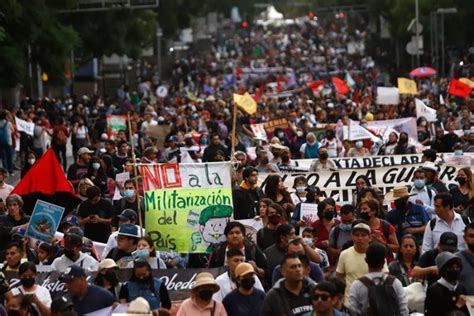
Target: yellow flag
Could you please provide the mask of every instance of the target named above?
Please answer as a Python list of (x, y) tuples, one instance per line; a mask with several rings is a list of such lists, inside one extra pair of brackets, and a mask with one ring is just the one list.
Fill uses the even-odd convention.
[(400, 94), (404, 94), (417, 95), (417, 89), (416, 82), (413, 80), (408, 79), (404, 78), (398, 78), (398, 86), (399, 92)]
[(472, 89), (474, 89), (474, 81), (473, 81), (469, 79), (464, 77), (465, 78), (460, 78), (459, 81), (465, 84), (470, 85), (468, 86)]
[(249, 114), (251, 115), (255, 113), (257, 110), (257, 104), (254, 99), (250, 96), (248, 92), (247, 91), (244, 95), (234, 94), (233, 95), (233, 99), (236, 104), (243, 110)]

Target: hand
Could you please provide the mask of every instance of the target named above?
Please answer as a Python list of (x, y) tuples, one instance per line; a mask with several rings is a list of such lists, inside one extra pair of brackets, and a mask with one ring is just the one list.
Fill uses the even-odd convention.
[(256, 272), (258, 268), (255, 262), (256, 261), (251, 260), (247, 262), (251, 265), (252, 265), (252, 266)]
[(49, 238), (49, 242), (52, 247), (55, 247), (56, 243), (57, 245), (58, 240), (53, 236), (52, 236), (50, 237)]
[(100, 223), (102, 219), (97, 215), (93, 215), (95, 216), (91, 218), (91, 222), (95, 224)]
[(321, 244), (326, 247), (330, 246), (329, 245), (329, 241), (327, 240), (323, 240), (322, 242), (321, 240)]
[(165, 263), (168, 268), (175, 268), (177, 265), (176, 259), (171, 259), (169, 258), (165, 260)]
[(415, 203), (416, 201), (416, 204), (420, 205), (424, 205), (423, 201), (419, 200), (421, 199), (416, 199)]
[[(457, 308), (461, 308), (465, 306), (466, 304), (466, 299), (464, 295), (459, 295), (459, 297), (458, 297), (455, 305), (456, 305)], [(454, 297), (453, 296), (453, 301), (454, 301), (457, 299)]]
[(296, 225), (296, 226), (301, 227), (305, 227), (307, 225), (305, 221), (301, 221), (301, 220), (297, 222)]

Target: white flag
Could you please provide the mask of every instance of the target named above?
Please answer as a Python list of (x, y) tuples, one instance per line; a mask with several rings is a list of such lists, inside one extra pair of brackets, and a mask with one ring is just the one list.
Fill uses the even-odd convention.
[(416, 108), (416, 112), (417, 118), (424, 117), (430, 122), (435, 122), (437, 119), (437, 114), (436, 110), (431, 108), (427, 106), (420, 100), (416, 98), (415, 100)]
[(359, 122), (355, 122), (351, 120), (349, 120), (348, 133), (348, 139), (352, 141), (356, 140), (369, 139), (373, 140), (374, 141), (378, 141), (379, 139), (368, 130), (365, 128), (359, 125)]
[(439, 96), (440, 100), (439, 101), (441, 105), (445, 105), (445, 102), (443, 97), (441, 93)]

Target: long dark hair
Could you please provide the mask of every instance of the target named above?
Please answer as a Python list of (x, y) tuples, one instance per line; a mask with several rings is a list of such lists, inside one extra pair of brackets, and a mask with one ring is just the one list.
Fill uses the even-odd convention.
[(152, 252), (151, 250), (149, 256), (153, 258), (154, 257), (156, 257), (156, 251), (154, 247), (152, 239), (148, 236), (144, 236), (140, 238), (139, 238), (137, 243), (142, 240), (146, 241), (151, 249), (152, 248), (153, 248)]
[(139, 283), (140, 282), (138, 278), (136, 278), (135, 273), (136, 269), (145, 267), (150, 274), (148, 280), (147, 280), (148, 285), (153, 293), (157, 293), (155, 292), (160, 290), (159, 289), (155, 289), (154, 284), (154, 279), (152, 274), (152, 270), (150, 265), (146, 260), (142, 259), (135, 259), (132, 274), (130, 280), (130, 282), (135, 282)]
[(269, 175), (266, 180), (265, 191), (265, 195), (271, 199), (275, 202), (277, 197), (278, 193), (280, 193), (279, 186), (279, 182), (281, 178), (279, 175)]

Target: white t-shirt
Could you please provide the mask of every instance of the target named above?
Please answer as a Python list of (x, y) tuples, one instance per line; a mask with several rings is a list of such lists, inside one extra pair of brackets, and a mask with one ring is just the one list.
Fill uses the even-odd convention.
[(4, 183), (3, 186), (0, 186), (0, 198), (5, 202), (6, 199), (10, 194), (13, 191), (14, 187), (6, 183)]
[(63, 272), (71, 265), (75, 264), (87, 271), (97, 271), (99, 263), (91, 256), (87, 254), (80, 252), (79, 258), (74, 262), (67, 257), (63, 253), (63, 255), (55, 259), (51, 265), (52, 271)]
[[(223, 302), (222, 301), (225, 297), (226, 296), (235, 289), (237, 288), (237, 285), (230, 279), (228, 271), (218, 276), (216, 279), (217, 284), (220, 286), (220, 290), (213, 295), (213, 299), (219, 302)], [(254, 275), (255, 283), (254, 287), (257, 289), (264, 291), (263, 287), (258, 277)]]
[(86, 139), (86, 134), (87, 136), (88, 130), (87, 128), (84, 124), (82, 127), (78, 127), (76, 131), (75, 138), (78, 139)]
[[(17, 294), (28, 295), (35, 294), (41, 302), (43, 304), (47, 307), (50, 308), (52, 301), (50, 293), (47, 289), (37, 284), (34, 291), (26, 291), (23, 287), (22, 285), (17, 288), (12, 289), (11, 291), (13, 295), (19, 295)], [(41, 314), (38, 307), (33, 302), (33, 306), (38, 313), (40, 316)]]

